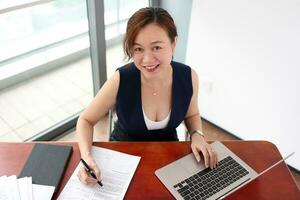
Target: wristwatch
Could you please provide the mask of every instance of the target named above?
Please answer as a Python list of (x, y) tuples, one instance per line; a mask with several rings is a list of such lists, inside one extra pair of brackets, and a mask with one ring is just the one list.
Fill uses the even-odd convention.
[(190, 136), (191, 138), (193, 134), (198, 134), (202, 136), (203, 137), (205, 137), (204, 133), (202, 131), (198, 130), (192, 130), (194, 131), (190, 132)]

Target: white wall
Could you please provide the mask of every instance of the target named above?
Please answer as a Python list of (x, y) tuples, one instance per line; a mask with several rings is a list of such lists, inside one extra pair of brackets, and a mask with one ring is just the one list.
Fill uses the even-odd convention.
[(300, 81), (300, 0), (292, 0), (194, 0), (193, 2), (186, 57), (186, 63), (192, 66), (198, 73), (200, 81), (199, 102), (202, 116), (208, 120), (237, 136), (245, 140), (267, 140), (276, 144), (283, 156), (295, 150), (296, 154), (286, 162), (300, 171), (300, 139)]

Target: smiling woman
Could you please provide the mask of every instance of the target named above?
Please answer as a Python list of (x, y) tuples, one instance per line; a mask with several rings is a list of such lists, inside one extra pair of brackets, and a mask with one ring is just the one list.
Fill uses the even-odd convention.
[[(120, 67), (103, 86), (93, 100), (81, 115), (77, 123), (77, 131), (80, 151), (81, 155), (97, 174), (97, 178), (101, 179), (100, 171), (91, 155), (92, 135), (93, 126), (106, 114), (111, 107), (115, 106), (118, 119), (110, 136), (110, 141), (178, 141), (176, 128), (184, 121), (189, 131), (202, 130), (201, 121), (197, 103), (198, 91), (198, 78), (196, 73), (189, 66), (172, 60), (176, 45), (177, 36), (177, 32), (175, 24), (169, 13), (165, 9), (154, 7), (147, 7), (139, 10), (132, 15), (128, 21), (123, 45), (125, 54), (129, 59), (133, 59), (133, 62)], [(200, 153), (203, 154), (206, 166), (212, 168), (216, 167), (217, 161), (217, 156), (212, 149), (203, 136), (199, 134), (193, 134), (191, 137), (191, 147), (196, 159), (200, 161)], [(82, 167), (80, 171), (80, 179), (83, 183), (94, 184), (98, 181), (90, 179)]]
[(147, 75), (147, 78), (154, 78), (153, 75), (159, 76), (162, 78), (166, 78), (165, 74), (171, 76), (170, 69), (171, 71), (170, 65), (172, 58), (173, 53), (177, 42), (171, 42), (168, 36), (164, 30), (158, 25), (154, 24), (148, 24), (145, 28), (141, 29), (135, 40), (134, 45), (131, 49), (132, 49), (134, 62), (140, 71), (146, 73), (142, 73), (143, 80)]

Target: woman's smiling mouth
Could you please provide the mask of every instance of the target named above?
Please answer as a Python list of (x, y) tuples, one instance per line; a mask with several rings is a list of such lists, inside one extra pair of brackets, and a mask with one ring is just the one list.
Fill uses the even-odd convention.
[(143, 66), (147, 71), (148, 72), (154, 72), (159, 66), (159, 64), (155, 65), (147, 66)]

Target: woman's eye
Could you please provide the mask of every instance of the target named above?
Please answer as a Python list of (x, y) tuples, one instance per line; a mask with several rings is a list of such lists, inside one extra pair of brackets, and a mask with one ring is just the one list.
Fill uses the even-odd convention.
[(162, 49), (160, 46), (155, 46), (153, 49), (156, 51)]
[(142, 48), (138, 47), (134, 49), (134, 52), (142, 52)]

